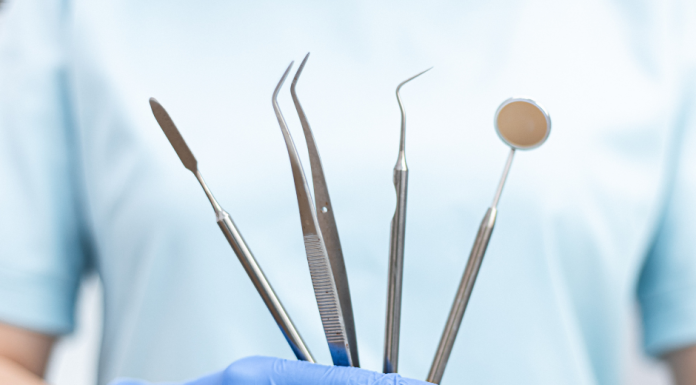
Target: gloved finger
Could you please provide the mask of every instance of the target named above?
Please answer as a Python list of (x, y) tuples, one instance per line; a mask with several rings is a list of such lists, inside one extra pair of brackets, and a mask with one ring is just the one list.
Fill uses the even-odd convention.
[(223, 385), (426, 385), (426, 382), (404, 378), (397, 374), (384, 374), (357, 368), (319, 365), (301, 361), (292, 361), (269, 357), (253, 356), (236, 361), (225, 370)]

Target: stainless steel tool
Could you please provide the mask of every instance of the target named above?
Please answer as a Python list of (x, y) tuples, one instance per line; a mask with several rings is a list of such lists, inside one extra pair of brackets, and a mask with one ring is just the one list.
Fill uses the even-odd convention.
[(398, 363), (401, 305), (404, 249), (405, 241), (406, 208), (407, 196), (408, 169), (405, 154), (405, 141), (406, 115), (401, 101), (400, 92), (402, 86), (433, 68), (432, 67), (407, 79), (398, 85), (396, 89), (396, 96), (401, 114), (401, 128), (399, 152), (398, 157), (393, 173), (393, 180), (397, 196), (396, 209), (391, 224), (390, 253), (389, 257), (388, 286), (383, 369), (384, 373), (397, 373)]
[(185, 167), (194, 173), (206, 194), (215, 212), (218, 224), (251, 280), (288, 342), (297, 359), (311, 362), (315, 362), (311, 354), (261, 269), (229, 214), (223, 210), (210, 191), (197, 167), (197, 161), (172, 120), (166, 111), (156, 99), (151, 98), (150, 103), (154, 116)]
[(288, 150), (298, 202), (305, 247), (313, 286), (324, 330), (334, 365), (341, 366), (352, 366), (356, 364), (352, 361), (351, 349), (343, 312), (335, 278), (329, 258), (316, 211), (299, 157), (290, 133), (277, 101), (278, 94), (294, 62), (291, 62), (278, 84), (273, 94), (272, 103), (277, 118)]
[(503, 102), (496, 112), (494, 123), (496, 131), (502, 140), (511, 147), (506, 164), (492, 203), (485, 215), (479, 229), (459, 287), (457, 292), (429, 373), (426, 381), (437, 384), (441, 381), (469, 300), (470, 296), (496, 221), (497, 207), (516, 149), (525, 150), (536, 148), (544, 143), (550, 134), (551, 126), (551, 120), (547, 112), (535, 101), (525, 98), (510, 98)]
[(308, 52), (299, 67), (291, 84), (291, 93), (303, 130), (307, 145), (312, 175), (316, 211), (320, 228), (328, 255), (336, 286), (338, 297), (343, 315), (353, 366), (359, 367), (359, 361), (356, 332), (349, 286), (342, 250), (326, 181), (317, 147), (310, 127), (307, 118), (296, 94), (296, 85), (309, 56)]

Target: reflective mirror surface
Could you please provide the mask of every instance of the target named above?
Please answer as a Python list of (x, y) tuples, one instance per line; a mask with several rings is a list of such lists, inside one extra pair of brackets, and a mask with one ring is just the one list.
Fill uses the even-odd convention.
[(510, 98), (501, 104), (496, 112), (495, 119), (495, 124), (496, 130), (501, 139), (509, 145), (517, 149), (530, 149), (540, 146), (547, 138), (550, 132), (551, 126), (551, 121), (549, 116), (544, 109), (531, 99), (517, 98)]

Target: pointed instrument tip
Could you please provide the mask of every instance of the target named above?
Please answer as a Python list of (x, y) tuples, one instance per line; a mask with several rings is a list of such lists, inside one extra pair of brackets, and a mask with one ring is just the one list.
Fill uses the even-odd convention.
[(301, 63), (293, 79), (292, 86), (293, 91), (295, 86), (299, 78), (310, 55), (310, 53), (308, 52)]
[(419, 74), (416, 76), (419, 76), (433, 69), (435, 67), (433, 66), (423, 71)]
[(154, 98), (150, 98), (149, 101), (154, 115), (159, 125), (182, 162), (186, 168), (193, 172), (197, 172), (197, 161), (181, 135), (178, 129), (169, 115), (162, 105)]
[(435, 67), (431, 67), (427, 69), (407, 79), (400, 83), (397, 87), (397, 94), (403, 85), (420, 76), (434, 68)]
[(287, 77), (294, 63), (294, 61), (291, 61), (291, 62), (284, 73), (279, 82), (277, 85), (276, 89), (274, 91), (272, 98), (273, 104), (277, 103), (277, 96), (279, 92), (279, 91)]

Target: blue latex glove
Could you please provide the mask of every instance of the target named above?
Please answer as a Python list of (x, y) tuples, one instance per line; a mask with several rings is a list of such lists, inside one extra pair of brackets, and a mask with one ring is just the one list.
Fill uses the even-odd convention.
[[(397, 374), (384, 374), (351, 367), (326, 366), (300, 361), (292, 361), (269, 357), (253, 356), (238, 360), (223, 371), (187, 383), (183, 385), (425, 385), (430, 383), (417, 380), (403, 378)], [(109, 385), (144, 385), (144, 382), (131, 380), (116, 380)]]

